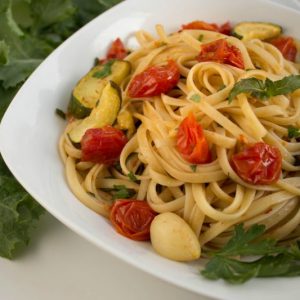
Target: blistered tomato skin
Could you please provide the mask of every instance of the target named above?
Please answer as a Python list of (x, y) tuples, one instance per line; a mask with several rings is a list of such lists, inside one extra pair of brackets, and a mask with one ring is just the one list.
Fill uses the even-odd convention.
[(166, 65), (158, 66), (153, 66), (148, 68), (144, 71), (138, 74), (134, 77), (130, 83), (128, 90), (128, 94), (130, 98), (148, 97), (159, 96), (160, 94), (169, 92), (173, 88), (177, 85), (180, 75), (179, 69), (177, 65), (173, 60), (169, 60)]
[(157, 214), (150, 207), (146, 201), (137, 200), (131, 199), (119, 199), (114, 202), (112, 207), (110, 215), (110, 219), (117, 232), (124, 236), (133, 240), (140, 241), (145, 241), (150, 240), (150, 226), (152, 221)]
[(109, 61), (109, 60), (116, 59), (120, 60), (124, 59), (127, 55), (127, 51), (123, 43), (120, 38), (117, 38), (117, 39), (113, 41), (110, 47), (107, 52), (106, 57), (102, 59), (99, 59), (99, 63), (102, 64), (103, 64)]
[(295, 62), (297, 54), (297, 48), (294, 39), (291, 37), (287, 37), (283, 36), (281, 37), (276, 38), (272, 40), (271, 39), (271, 44), (273, 44), (276, 48), (280, 49), (279, 50), (286, 59), (291, 61)]
[(228, 35), (231, 33), (232, 28), (229, 22), (227, 22), (223, 24), (220, 26), (214, 23), (209, 23), (202, 21), (194, 21), (187, 24), (182, 25), (182, 29), (185, 30), (185, 29), (194, 30), (205, 30), (219, 32), (223, 34)]
[(102, 128), (96, 128), (88, 129), (85, 133), (82, 139), (81, 144), (82, 155), (81, 160), (86, 161), (103, 164), (109, 165), (114, 163), (120, 156), (121, 152), (128, 140), (124, 133), (122, 131), (111, 126), (106, 126)]
[(127, 52), (123, 43), (120, 39), (121, 38), (117, 38), (112, 44), (109, 50), (108, 51), (107, 55), (107, 59), (123, 59), (127, 56)]
[(202, 45), (199, 55), (197, 57), (197, 61), (202, 62), (211, 61), (223, 64), (228, 64), (241, 69), (245, 68), (243, 59), (241, 51), (236, 47), (234, 45), (230, 45), (225, 39), (220, 39), (215, 41)]
[(183, 120), (178, 129), (177, 136), (177, 148), (182, 157), (189, 162), (193, 164), (198, 164), (209, 163), (211, 160), (211, 154), (208, 143), (204, 135), (203, 130), (200, 124), (198, 124), (195, 118), (194, 114), (191, 113)]
[(252, 184), (265, 185), (275, 183), (280, 177), (282, 165), (282, 157), (280, 152), (278, 148), (267, 144), (262, 142), (259, 142), (245, 147), (242, 151), (235, 154), (231, 157), (231, 165), (234, 170), (239, 176), (242, 179), (246, 182)]

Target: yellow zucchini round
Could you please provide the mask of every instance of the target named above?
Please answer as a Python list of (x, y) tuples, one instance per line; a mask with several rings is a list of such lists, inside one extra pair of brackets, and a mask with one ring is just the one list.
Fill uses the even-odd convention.
[(112, 125), (116, 119), (121, 106), (121, 95), (119, 87), (114, 82), (110, 81), (104, 88), (100, 99), (96, 105), (91, 112), (89, 116), (80, 121), (80, 123), (72, 129), (69, 133), (69, 137), (73, 143), (80, 143), (81, 140), (86, 131), (91, 128), (100, 128), (106, 125)]
[(233, 35), (245, 41), (253, 39), (257, 39), (264, 40), (273, 38), (281, 34), (282, 33), (282, 29), (279, 25), (271, 23), (263, 22), (241, 22), (236, 25), (233, 29)]
[(111, 80), (117, 84), (120, 84), (126, 76), (128, 76), (131, 70), (131, 66), (129, 62), (120, 60), (113, 60), (115, 61), (110, 61), (103, 65), (99, 65), (94, 67), (78, 82), (73, 91), (71, 99), (68, 108), (68, 113), (76, 118), (80, 119), (84, 118), (89, 115), (99, 99), (100, 99), (102, 92), (107, 83)]

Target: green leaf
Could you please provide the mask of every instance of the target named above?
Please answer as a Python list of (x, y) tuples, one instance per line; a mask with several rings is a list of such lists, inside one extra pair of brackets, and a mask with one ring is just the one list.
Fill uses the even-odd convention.
[(230, 283), (239, 284), (243, 283), (251, 278), (256, 277), (259, 271), (258, 269), (259, 267), (254, 264), (244, 262), (219, 256), (216, 256), (208, 262), (205, 268), (201, 273), (205, 277), (212, 280), (223, 279)]
[(130, 171), (127, 175), (130, 180), (134, 182), (136, 182), (138, 180), (137, 177), (133, 174), (134, 173)]
[(9, 48), (5, 42), (6, 41), (0, 41), (0, 65), (3, 65), (7, 63), (8, 62)]
[[(4, 89), (0, 84), (0, 120), (1, 120), (4, 114), (12, 99), (18, 90), (18, 88), (16, 88)], [(0, 175), (1, 177), (1, 173), (0, 171)]]
[(25, 81), (27, 78), (42, 61), (42, 59), (16, 59), (18, 60), (14, 60), (10, 63), (1, 67), (0, 68), (0, 79), (1, 81), (2, 79), (4, 88), (8, 89), (6, 88), (14, 87), (19, 83)]
[(131, 197), (135, 194), (135, 191), (131, 189), (129, 189), (124, 185), (115, 185), (113, 186), (115, 191), (113, 194), (113, 200), (120, 199), (127, 199)]
[(266, 79), (265, 83), (269, 98), (270, 97), (280, 95), (284, 95), (292, 92), (300, 88), (300, 75), (289, 75), (291, 76), (287, 76), (280, 80), (274, 82), (268, 79)]
[[(235, 226), (233, 238), (220, 250), (214, 253), (212, 259), (206, 264), (205, 269), (201, 271), (202, 275), (209, 279), (223, 279), (231, 283), (238, 284), (242, 283), (254, 277), (272, 277), (281, 276), (288, 277), (300, 275), (300, 242), (293, 244), (288, 248), (276, 246), (274, 240), (261, 238), (265, 231), (264, 225), (259, 225), (255, 224), (245, 231), (242, 224)], [(233, 259), (237, 256), (244, 257), (260, 257), (250, 261), (244, 261), (237, 259)]]
[(198, 94), (194, 94), (190, 97), (190, 101), (191, 100), (194, 102), (199, 103), (201, 100), (201, 96)]
[(296, 128), (291, 126), (289, 127), (288, 128), (288, 137), (291, 138), (295, 138), (300, 137), (300, 129), (298, 128)]
[(191, 170), (194, 172), (196, 172), (197, 166), (198, 165), (190, 165)]
[[(94, 0), (0, 0), (0, 121), (9, 104), (21, 85), (45, 57), (57, 46), (88, 21), (115, 4), (121, 1), (105, 1), (101, 3)], [(0, 255), (9, 258), (15, 257), (19, 250), (28, 244), (31, 231), (37, 225), (38, 219), (43, 211), (42, 207), (27, 193), (11, 174), (0, 155)]]
[(246, 231), (245, 231), (242, 224), (238, 224), (240, 225), (235, 226), (234, 235), (224, 247), (216, 253), (219, 255), (228, 256), (235, 256), (240, 255), (244, 256), (253, 255), (262, 255), (274, 253), (278, 253), (280, 251), (284, 251), (284, 250), (275, 245), (277, 241), (269, 239), (262, 239), (256, 240), (261, 237), (265, 230), (265, 226), (256, 224), (252, 226)]
[(57, 109), (56, 107), (55, 112), (61, 119), (66, 120), (66, 113), (62, 110), (58, 108)]
[(43, 29), (48, 27), (54, 24), (64, 21), (74, 14), (75, 8), (71, 0), (51, 0), (53, 1), (45, 0), (31, 0), (30, 7), (31, 11), (34, 22), (32, 26), (35, 31)]
[(7, 258), (13, 258), (18, 252), (21, 249), (28, 244), (31, 231), (36, 227), (38, 219), (44, 211), (42, 207), (34, 201), (34, 199), (24, 190), (22, 186), (18, 184), (4, 163), (0, 156), (0, 233), (0, 255)]
[(93, 76), (93, 77), (98, 78), (104, 78), (110, 75), (112, 72), (111, 68), (115, 60), (109, 60), (108, 62), (103, 65), (101, 70), (94, 73)]
[(286, 253), (281, 253), (274, 256), (270, 255), (267, 255), (251, 262), (247, 262), (216, 255), (211, 261), (209, 261), (205, 268), (201, 273), (205, 277), (212, 280), (223, 279), (230, 283), (237, 284), (243, 283), (248, 280), (255, 277), (291, 277), (300, 275), (300, 264), (299, 260), (295, 260), (292, 256)]
[(260, 96), (260, 98), (265, 99), (267, 96), (265, 85), (263, 81), (255, 78), (246, 78), (248, 79), (243, 79), (237, 82), (234, 86), (229, 95), (229, 103), (231, 103), (234, 98), (238, 95), (242, 93), (249, 93), (252, 95)]
[(202, 42), (201, 41), (203, 40), (204, 36), (203, 34), (200, 34), (198, 38), (198, 41)]
[(10, 4), (7, 8), (6, 13), (5, 11), (6, 15), (7, 22), (9, 26), (14, 33), (19, 36), (23, 36), (24, 34), (23, 32), (15, 21), (13, 17), (12, 12), (11, 6)]
[(291, 75), (283, 78), (283, 79), (276, 81), (271, 81), (268, 77), (265, 81), (255, 78), (251, 78), (243, 79), (237, 82), (234, 86), (229, 95), (229, 103), (238, 95), (242, 93), (248, 93), (252, 96), (262, 100), (279, 95), (284, 95), (292, 92), (300, 88), (300, 75)]

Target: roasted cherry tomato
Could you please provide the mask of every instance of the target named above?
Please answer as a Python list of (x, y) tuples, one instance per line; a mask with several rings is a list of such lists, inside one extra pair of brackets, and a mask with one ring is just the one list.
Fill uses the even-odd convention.
[(193, 21), (193, 22), (183, 25), (182, 24), (182, 29), (188, 29), (205, 30), (219, 32), (223, 34), (229, 35), (231, 32), (232, 28), (229, 22), (227, 22), (223, 24), (220, 26), (214, 23), (209, 23), (202, 21)]
[(137, 74), (132, 80), (129, 86), (128, 91), (129, 96), (133, 98), (144, 97), (148, 97), (157, 96), (163, 93), (166, 93), (176, 86), (179, 80), (180, 76), (179, 69), (177, 65), (173, 60), (169, 60), (166, 65), (156, 66), (151, 66), (141, 73)]
[(198, 62), (212, 61), (225, 64), (229, 64), (236, 67), (243, 69), (244, 69), (244, 63), (242, 55), (239, 49), (233, 45), (228, 44), (228, 42), (224, 39), (220, 39), (206, 44), (202, 44), (200, 53), (197, 58)]
[(277, 147), (271, 146), (263, 142), (258, 142), (258, 143), (247, 145), (241, 152), (234, 154), (231, 158), (231, 166), (239, 176), (246, 182), (253, 184), (271, 184), (275, 182), (279, 179), (281, 173), (282, 161), (281, 153)]
[(103, 59), (99, 59), (99, 63), (102, 64), (112, 59), (120, 59), (120, 60), (124, 59), (127, 55), (127, 51), (123, 43), (120, 39), (121, 38), (117, 38), (111, 45), (107, 52), (106, 56), (107, 57)]
[(110, 215), (110, 219), (116, 230), (121, 234), (131, 239), (139, 241), (143, 241), (150, 240), (150, 226), (153, 219), (157, 214), (151, 209), (147, 202), (138, 200), (126, 199), (120, 199), (116, 200), (112, 207)]
[(218, 31), (223, 34), (228, 35), (230, 35), (232, 31), (232, 27), (230, 23), (228, 22), (225, 23), (220, 26), (219, 25), (219, 29)]
[(272, 44), (277, 48), (278, 48), (284, 57), (288, 60), (295, 62), (297, 53), (297, 48), (293, 38), (291, 37), (286, 37), (282, 36), (271, 40), (271, 44)]
[(124, 133), (122, 131), (111, 126), (106, 126), (102, 128), (92, 128), (87, 130), (84, 135), (81, 142), (82, 157), (81, 158), (82, 161), (88, 161), (96, 163), (105, 164), (109, 165), (114, 163), (119, 157), (121, 152), (128, 140)]
[(177, 148), (182, 157), (189, 162), (193, 164), (200, 164), (209, 163), (211, 160), (211, 153), (209, 148), (208, 143), (204, 135), (203, 130), (200, 124), (198, 124), (193, 113), (191, 113), (183, 120), (178, 129), (177, 136)]
[(187, 24), (182, 25), (182, 29), (184, 30), (185, 29), (202, 30), (215, 31), (217, 32), (219, 28), (219, 26), (217, 24), (213, 23), (209, 23), (202, 21), (194, 21)]

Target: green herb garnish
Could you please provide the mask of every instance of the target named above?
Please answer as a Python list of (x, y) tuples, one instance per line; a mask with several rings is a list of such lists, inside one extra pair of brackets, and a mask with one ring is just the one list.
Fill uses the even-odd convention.
[(127, 175), (130, 180), (134, 182), (136, 182), (138, 180), (134, 173), (130, 171)]
[(190, 100), (195, 101), (193, 102), (199, 103), (201, 99), (201, 96), (198, 94), (193, 94), (190, 98)]
[(198, 165), (190, 165), (191, 170), (194, 172), (196, 172), (197, 166)]
[(58, 116), (64, 120), (66, 120), (66, 113), (60, 109), (58, 107), (57, 109), (56, 107), (55, 112)]
[[(235, 226), (233, 238), (220, 250), (214, 253), (212, 259), (206, 264), (205, 268), (201, 273), (204, 277), (215, 280), (218, 279), (223, 279), (231, 283), (237, 284), (242, 283), (254, 277), (271, 277), (280, 276), (285, 277), (300, 276), (300, 243), (294, 244), (288, 248), (284, 248), (276, 245), (276, 241), (272, 239), (265, 239), (261, 236), (265, 233), (265, 226), (255, 224), (245, 231), (242, 224)], [(259, 258), (251, 261), (241, 261), (233, 257), (237, 256), (259, 256)]]
[(101, 70), (94, 73), (93, 76), (93, 77), (98, 78), (104, 78), (110, 75), (112, 72), (111, 68), (115, 60), (109, 60), (108, 62), (103, 65)]
[(288, 126), (288, 136), (291, 140), (291, 138), (296, 138), (300, 137), (300, 129), (295, 127), (290, 126), (289, 128)]
[(119, 199), (127, 199), (131, 197), (135, 194), (135, 191), (131, 189), (129, 189), (124, 185), (113, 185), (114, 190), (112, 199), (114, 200)]
[(203, 40), (204, 36), (203, 34), (200, 34), (198, 38), (198, 41), (202, 42), (201, 41)]
[(231, 91), (229, 95), (229, 103), (238, 95), (242, 93), (248, 93), (252, 96), (259, 99), (264, 100), (274, 96), (287, 94), (292, 92), (300, 88), (300, 75), (290, 75), (280, 80), (272, 81), (268, 78), (264, 81), (256, 78), (251, 78), (243, 79), (236, 83)]

